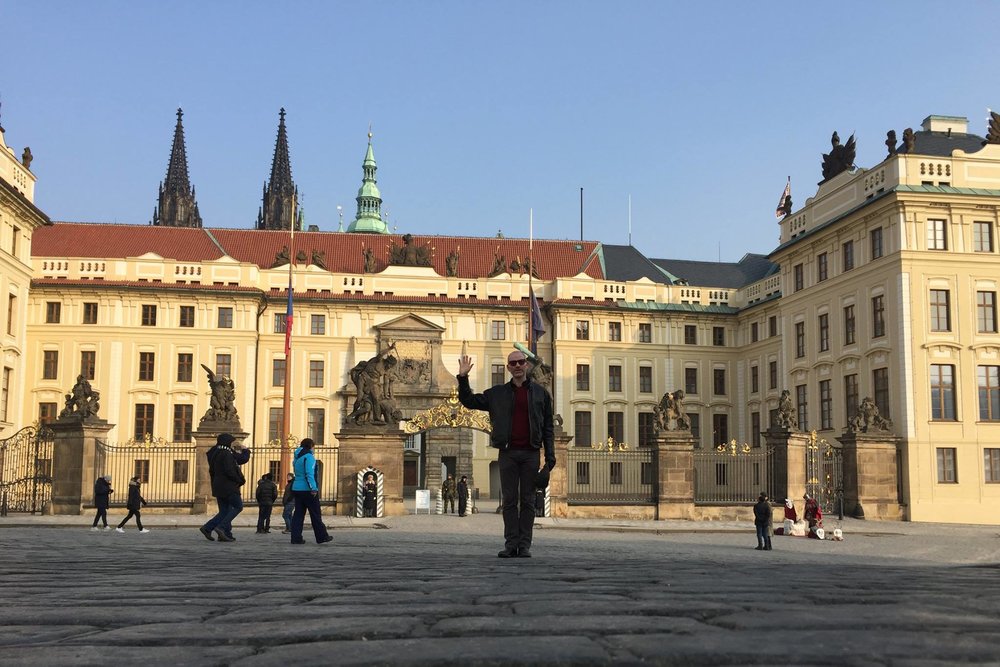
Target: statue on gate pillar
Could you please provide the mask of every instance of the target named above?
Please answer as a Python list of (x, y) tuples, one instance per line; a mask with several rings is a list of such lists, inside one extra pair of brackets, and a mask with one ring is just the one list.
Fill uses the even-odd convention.
[(781, 393), (778, 404), (777, 419), (775, 426), (780, 429), (789, 431), (797, 429), (797, 421), (794, 412), (794, 407), (791, 400), (789, 390), (785, 389)]
[(202, 418), (201, 422), (233, 422), (238, 421), (238, 414), (234, 405), (235, 399), (235, 386), (233, 380), (228, 376), (217, 374), (205, 365), (201, 364), (202, 368), (207, 372), (209, 385), (211, 390), (210, 407)]
[(666, 392), (654, 409), (654, 427), (657, 432), (677, 430), (690, 430), (691, 425), (690, 420), (682, 404), (685, 394), (683, 390), (677, 390), (673, 392)]
[(859, 432), (866, 433), (875, 431), (884, 432), (888, 432), (892, 427), (892, 421), (881, 416), (879, 409), (873, 400), (869, 397), (865, 397), (858, 408), (857, 413), (848, 423), (847, 432)]
[(78, 419), (86, 421), (96, 419), (99, 408), (100, 393), (92, 388), (89, 382), (82, 375), (78, 375), (77, 381), (70, 393), (65, 394), (65, 406), (59, 415), (59, 420)]

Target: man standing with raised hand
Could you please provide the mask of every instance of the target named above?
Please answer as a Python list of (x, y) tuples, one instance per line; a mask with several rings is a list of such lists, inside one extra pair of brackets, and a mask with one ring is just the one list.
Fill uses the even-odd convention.
[(473, 393), (467, 377), (474, 364), (466, 354), (459, 358), (458, 385), (459, 400), (466, 408), (488, 411), (491, 419), (491, 446), (499, 450), (498, 460), (500, 473), (505, 546), (498, 554), (499, 558), (531, 557), (532, 529), (535, 516), (534, 503), (536, 477), (540, 470), (540, 452), (544, 448), (545, 469), (551, 470), (555, 465), (552, 397), (546, 389), (528, 378), (527, 358), (523, 352), (516, 350), (508, 354), (507, 367), (512, 379), (504, 384), (495, 386), (479, 394)]

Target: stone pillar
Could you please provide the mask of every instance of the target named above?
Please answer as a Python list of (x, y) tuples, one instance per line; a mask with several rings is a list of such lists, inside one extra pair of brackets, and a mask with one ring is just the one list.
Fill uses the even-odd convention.
[[(215, 511), (208, 467), (207, 453), (216, 444), (218, 435), (222, 433), (229, 433), (234, 437), (236, 442), (242, 442), (248, 435), (238, 422), (234, 423), (208, 422), (203, 421), (197, 430), (192, 433), (196, 448), (195, 463), (195, 495), (190, 514), (204, 514)], [(283, 486), (282, 479), (278, 485)], [(247, 483), (253, 483), (252, 479)]]
[(357, 495), (357, 473), (370, 465), (383, 473), (383, 484), (385, 516), (397, 516), (406, 514), (403, 499), (403, 448), (407, 436), (403, 431), (396, 429), (380, 430), (370, 427), (355, 427), (345, 425), (343, 430), (335, 435), (339, 443), (337, 467), (337, 515), (354, 515)]
[(801, 499), (806, 492), (806, 451), (810, 438), (809, 433), (772, 428), (764, 432), (766, 446), (772, 450), (771, 460), (770, 481), (768, 492), (774, 502), (783, 502), (784, 498)]
[(53, 422), (47, 426), (53, 433), (53, 477), (51, 499), (51, 510), (53, 514), (72, 515), (82, 515), (84, 502), (89, 502), (92, 497), (94, 483), (98, 475), (105, 472), (96, 470), (96, 443), (98, 439), (106, 440), (108, 432), (115, 426), (103, 420), (70, 418)]
[(655, 441), (656, 481), (656, 516), (657, 520), (674, 519), (693, 519), (695, 514), (694, 499), (695, 468), (694, 463), (694, 451), (695, 439), (689, 430), (659, 431)]
[(899, 438), (887, 433), (867, 433), (845, 432), (837, 439), (842, 445), (842, 462), (845, 514), (860, 519), (897, 520), (901, 517), (897, 491), (897, 463)]
[[(555, 430), (554, 439), (554, 447), (556, 459), (556, 465), (551, 472), (548, 492), (551, 517), (568, 517), (567, 487), (568, 463), (568, 446), (573, 437), (565, 433), (562, 428), (558, 426)], [(544, 460), (544, 450), (542, 456)]]

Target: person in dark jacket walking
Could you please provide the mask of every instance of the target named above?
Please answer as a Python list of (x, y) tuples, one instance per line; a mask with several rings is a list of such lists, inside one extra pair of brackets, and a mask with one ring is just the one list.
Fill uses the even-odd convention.
[(282, 500), (283, 508), (282, 516), (285, 526), (282, 534), (291, 534), (291, 522), (295, 506), (294, 493), (292, 488), (295, 476), (292, 472), (288, 473), (286, 483), (284, 488)]
[(465, 517), (467, 512), (467, 504), (469, 492), (468, 481), (467, 476), (463, 475), (457, 485), (458, 501), (458, 513), (459, 517)]
[(140, 533), (149, 533), (150, 531), (142, 526), (140, 513), (141, 507), (146, 505), (146, 500), (142, 497), (140, 489), (141, 486), (139, 477), (135, 476), (129, 482), (128, 494), (126, 506), (129, 512), (116, 528), (117, 532), (124, 533), (124, 525), (134, 516)]
[(257, 534), (270, 533), (270, 521), (274, 502), (277, 500), (278, 492), (277, 486), (272, 479), (273, 475), (270, 473), (266, 473), (261, 478), (258, 483), (255, 496), (258, 504), (258, 509)]
[(99, 530), (97, 522), (102, 521), (104, 530), (110, 530), (107, 518), (107, 511), (109, 507), (110, 496), (113, 492), (111, 485), (111, 475), (106, 475), (96, 480), (94, 488), (94, 502), (96, 510), (96, 515), (92, 526), (92, 530)]
[(320, 544), (332, 541), (332, 537), (328, 532), (322, 520), (321, 510), (318, 497), (319, 491), (315, 473), (316, 469), (316, 460), (313, 453), (314, 441), (310, 438), (306, 438), (301, 441), (300, 446), (294, 453), (294, 464), (295, 478), (292, 485), (295, 502), (295, 507), (291, 524), (291, 544), (304, 544), (303, 533), (305, 512), (308, 510), (316, 541)]
[(772, 510), (766, 493), (762, 492), (753, 508), (756, 533), (758, 544), (755, 550), (772, 550), (771, 532), (772, 524)]
[(540, 470), (540, 452), (543, 448), (545, 466), (549, 471), (555, 466), (553, 412), (552, 397), (543, 386), (531, 381), (527, 375), (527, 357), (518, 349), (508, 355), (507, 366), (512, 378), (508, 383), (494, 386), (480, 394), (473, 393), (467, 377), (474, 364), (467, 355), (460, 356), (457, 376), (459, 399), (465, 408), (488, 411), (492, 425), (491, 446), (499, 450), (498, 460), (500, 473), (505, 546), (497, 555), (502, 558), (531, 557), (532, 531), (535, 514), (535, 479)]
[(198, 529), (208, 540), (213, 541), (213, 530), (220, 542), (231, 542), (236, 540), (232, 535), (232, 520), (243, 510), (243, 504), (239, 489), (245, 484), (245, 478), (237, 462), (235, 453), (232, 446), (235, 441), (235, 437), (228, 433), (222, 433), (217, 436), (217, 443), (207, 454), (212, 491), (218, 505), (218, 513)]

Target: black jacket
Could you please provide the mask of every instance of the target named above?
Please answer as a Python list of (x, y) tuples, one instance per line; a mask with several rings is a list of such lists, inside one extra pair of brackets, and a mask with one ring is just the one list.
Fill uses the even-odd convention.
[[(488, 411), (491, 422), (491, 446), (500, 449), (508, 449), (513, 419), (514, 388), (512, 380), (502, 385), (497, 385), (480, 394), (473, 393), (467, 376), (458, 376), (459, 401), (467, 408)], [(544, 461), (552, 467), (555, 463), (553, 421), (553, 407), (551, 395), (544, 387), (526, 379), (525, 383), (529, 392), (529, 418), (531, 446), (536, 449), (544, 449)]]
[(113, 491), (109, 482), (102, 477), (96, 480), (94, 488), (94, 498), (95, 508), (100, 509), (108, 509), (109, 505), (109, 496)]
[(772, 509), (769, 502), (766, 500), (762, 500), (755, 504), (753, 508), (755, 521), (753, 522), (758, 526), (770, 526), (772, 523)]
[(231, 447), (217, 444), (207, 454), (213, 496), (219, 498), (226, 498), (238, 493), (245, 482), (245, 478), (238, 465)]
[(277, 486), (273, 481), (265, 479), (261, 479), (258, 483), (256, 491), (256, 499), (259, 505), (273, 506), (278, 496), (277, 490)]
[(146, 502), (140, 493), (140, 484), (130, 481), (128, 491), (128, 497), (127, 499), (126, 508), (131, 511), (139, 511)]

